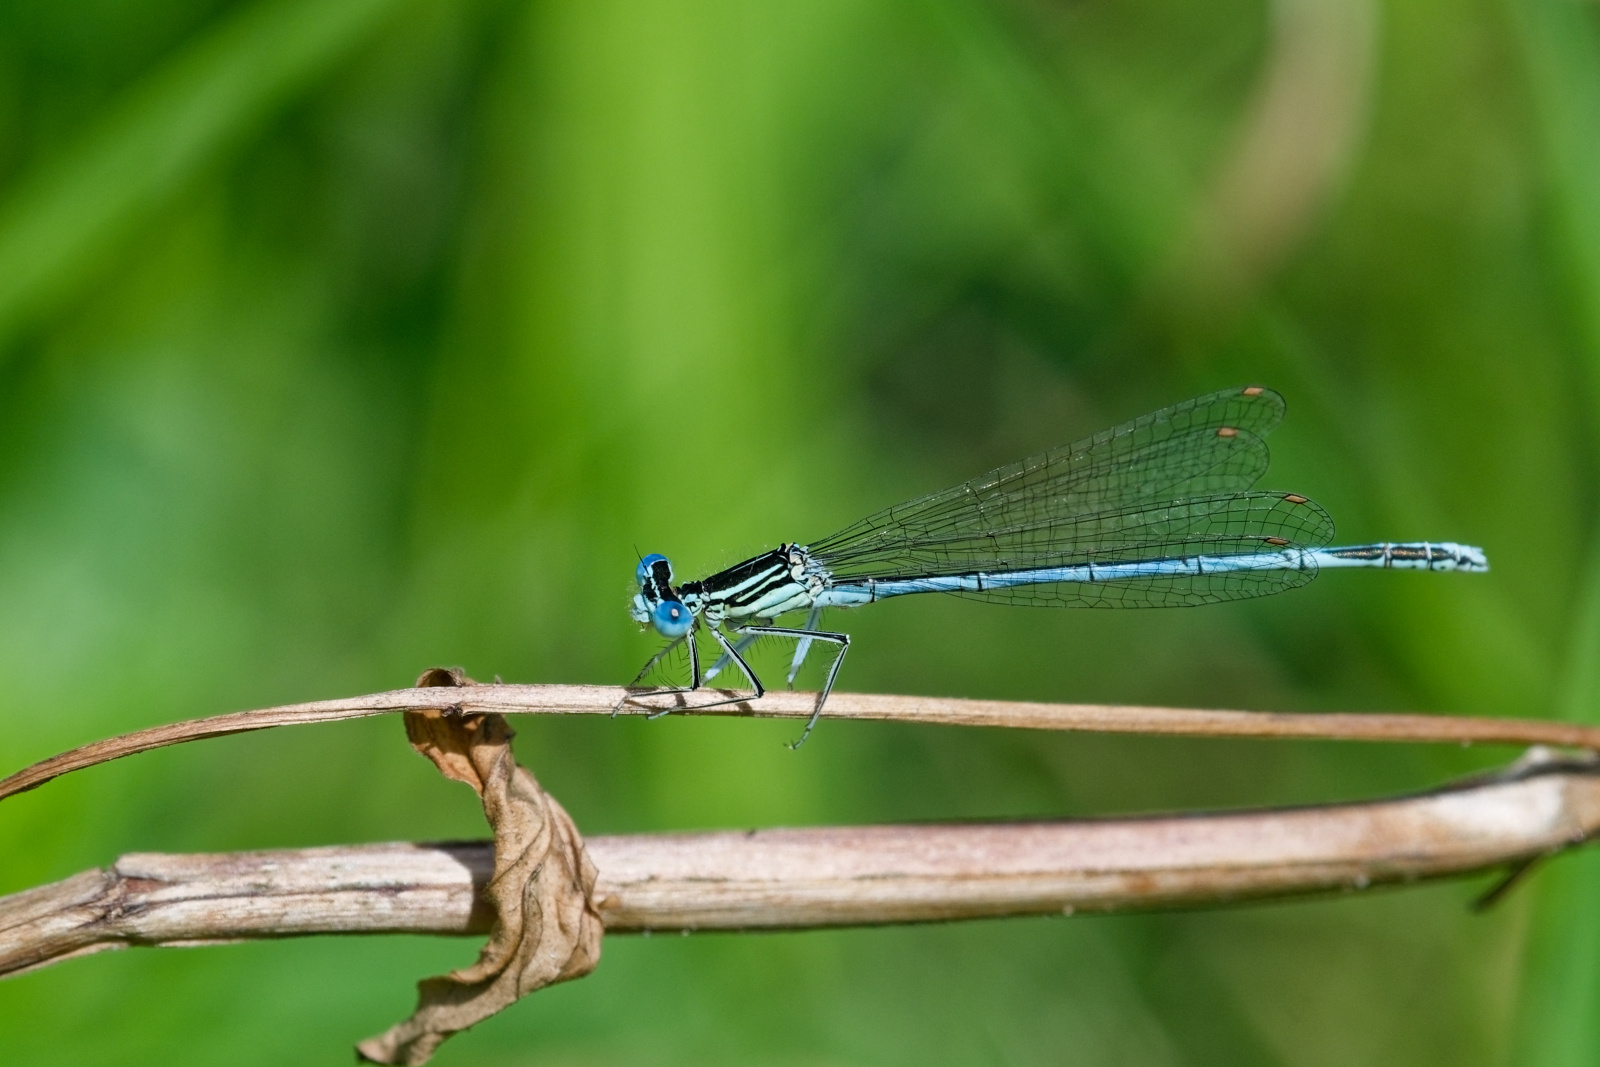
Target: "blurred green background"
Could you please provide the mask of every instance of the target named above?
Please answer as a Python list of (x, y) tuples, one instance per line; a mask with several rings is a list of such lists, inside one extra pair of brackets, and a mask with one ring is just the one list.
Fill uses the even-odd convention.
[[(1452, 539), (1486, 545), (1496, 569), (1484, 578), (1344, 572), (1274, 600), (1164, 613), (1053, 612), (914, 597), (834, 620), (857, 637), (840, 685), (870, 691), (1272, 709), (1403, 709), (1600, 719), (1600, 426), (1600, 15), (1575, 0), (813, 1), (490, 0), (6, 0), (0, 17), (0, 772), (99, 736), (190, 716), (403, 686), (433, 663), (517, 681), (622, 683), (657, 646), (625, 617), (636, 551), (661, 551), (692, 576), (1197, 392), (1262, 381), (1290, 397), (1269, 481), (1328, 505), (1345, 540)], [(612, 939), (594, 976), (541, 993), (444, 1047), (439, 1064), (1579, 1065), (1600, 1062), (1600, 863), (1565, 856), (1487, 916), (1465, 910), (1487, 881), (1199, 914), (1013, 921), (871, 931)], [(519, 752), (588, 833), (941, 818), (1081, 815), (1354, 798), (1425, 787), (1512, 752), (1066, 736), (828, 723), (796, 754), (787, 722), (520, 722)], [(214, 850), (483, 835), (473, 798), (409, 752), (397, 721), (375, 720), (212, 741), (100, 767), (0, 805), (0, 893), (145, 850)], [(472, 960), (473, 942), (386, 937), (99, 955), (0, 984), (0, 1057), (8, 1064), (348, 1063), (351, 1044), (408, 1013), (416, 979)]]

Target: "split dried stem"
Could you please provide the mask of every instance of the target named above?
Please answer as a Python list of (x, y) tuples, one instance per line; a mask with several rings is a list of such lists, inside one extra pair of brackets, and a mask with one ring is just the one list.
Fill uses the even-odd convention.
[[(1553, 721), (1414, 714), (1253, 712), (1087, 704), (1030, 703), (910, 696), (834, 693), (822, 716), (829, 720), (871, 720), (946, 725), (1206, 737), (1556, 746), (1600, 752), (1600, 727)], [(610, 715), (626, 697), (620, 714), (649, 715), (674, 706), (673, 701), (615, 687), (493, 684), (443, 690), (426, 687), (232, 713), (149, 728), (85, 745), (29, 766), (0, 781), (0, 799), (32, 789), (60, 775), (133, 754), (195, 740), (270, 728), (437, 709), (466, 714)], [(681, 713), (718, 716), (803, 719), (809, 717), (816, 694), (775, 691), (760, 699)]]

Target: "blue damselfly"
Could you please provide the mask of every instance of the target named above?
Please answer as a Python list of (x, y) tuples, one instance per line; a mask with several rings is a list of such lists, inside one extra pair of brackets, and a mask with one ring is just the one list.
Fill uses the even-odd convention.
[[(653, 689), (651, 695), (692, 693), (729, 665), (736, 665), (755, 692), (689, 706), (703, 709), (758, 698), (766, 691), (742, 653), (764, 635), (797, 641), (787, 680), (791, 685), (813, 642), (830, 643), (837, 649), (798, 747), (810, 734), (838, 675), (850, 637), (820, 628), (823, 609), (855, 607), (904, 594), (934, 592), (1015, 604), (1079, 607), (1191, 606), (1265, 595), (1306, 584), (1326, 567), (1486, 571), (1483, 550), (1461, 544), (1419, 542), (1330, 547), (1335, 524), (1325, 510), (1303, 495), (1251, 489), (1269, 466), (1264, 436), (1283, 418), (1285, 402), (1274, 390), (1253, 386), (1215, 392), (1146, 415), (1082, 441), (1035, 455), (948, 489), (886, 509), (818, 542), (785, 544), (703, 579), (675, 585), (669, 560), (653, 553), (640, 559), (631, 616), (671, 641), (634, 679), (635, 685), (680, 643), (688, 646), (689, 686)], [(702, 674), (694, 636), (703, 628), (720, 645), (721, 657)], [(775, 626), (780, 615), (807, 611), (803, 626)]]

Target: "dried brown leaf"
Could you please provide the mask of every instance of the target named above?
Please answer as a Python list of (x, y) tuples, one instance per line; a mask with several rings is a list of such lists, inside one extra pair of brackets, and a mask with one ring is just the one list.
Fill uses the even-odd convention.
[[(419, 983), (419, 1006), (409, 1019), (356, 1046), (361, 1059), (384, 1064), (425, 1064), (442, 1041), (492, 1015), (541, 987), (587, 974), (598, 963), (603, 924), (592, 900), (597, 873), (569, 816), (515, 760), (511, 750), (512, 731), (501, 714), (461, 714), (431, 708), (404, 716), (412, 746), (433, 761), (446, 776), (469, 785), (479, 794), (495, 838), (495, 870), (484, 894), (498, 913), (486, 945), (474, 965)], [(472, 685), (460, 672), (435, 669), (424, 674), (418, 687)]]

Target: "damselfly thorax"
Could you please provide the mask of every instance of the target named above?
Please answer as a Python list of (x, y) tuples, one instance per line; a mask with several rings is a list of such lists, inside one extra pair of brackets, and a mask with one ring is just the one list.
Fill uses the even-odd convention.
[(810, 608), (828, 586), (828, 574), (801, 545), (787, 544), (772, 551), (745, 561), (700, 581), (687, 583), (681, 589), (685, 604), (709, 624), (720, 624), (725, 620), (763, 619), (772, 620), (781, 615)]

